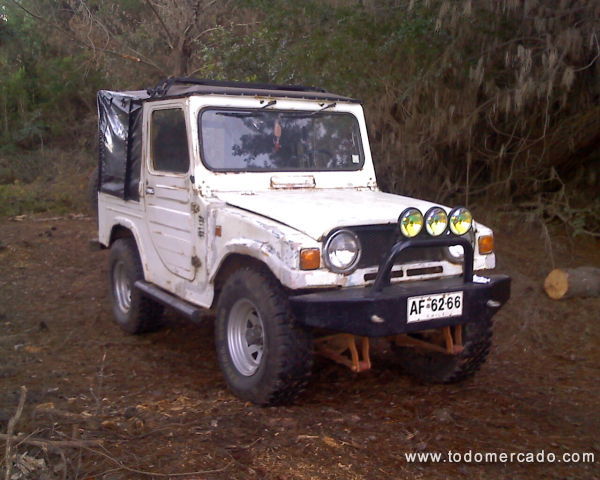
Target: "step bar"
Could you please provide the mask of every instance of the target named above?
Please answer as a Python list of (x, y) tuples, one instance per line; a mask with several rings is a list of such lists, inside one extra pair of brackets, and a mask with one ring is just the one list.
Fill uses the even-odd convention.
[(199, 307), (179, 298), (168, 292), (152, 284), (142, 280), (139, 280), (135, 282), (134, 286), (147, 297), (151, 298), (161, 304), (171, 308), (190, 319), (192, 321), (196, 323), (200, 323), (207, 310), (203, 308)]

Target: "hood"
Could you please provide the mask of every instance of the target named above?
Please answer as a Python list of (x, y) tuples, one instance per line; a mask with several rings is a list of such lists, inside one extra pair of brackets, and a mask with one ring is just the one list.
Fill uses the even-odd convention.
[(436, 204), (412, 198), (375, 191), (348, 189), (337, 189), (333, 190), (292, 190), (249, 193), (215, 193), (218, 198), (232, 205), (277, 221), (304, 233), (316, 240), (320, 240), (335, 228), (379, 224), (392, 224), (397, 222), (399, 216), (404, 209), (410, 207), (418, 208), (424, 214), (428, 209)]

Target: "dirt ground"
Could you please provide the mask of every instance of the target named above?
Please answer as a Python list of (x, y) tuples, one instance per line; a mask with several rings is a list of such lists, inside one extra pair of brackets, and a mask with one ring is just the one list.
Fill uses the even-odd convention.
[[(124, 479), (173, 478), (200, 479), (510, 479), (599, 479), (600, 298), (551, 301), (540, 288), (554, 261), (557, 266), (600, 265), (600, 243), (561, 236), (552, 239), (552, 256), (542, 236), (534, 230), (497, 235), (499, 270), (513, 276), (511, 302), (496, 316), (494, 346), (487, 363), (473, 380), (450, 386), (423, 386), (402, 373), (395, 363), (379, 355), (372, 370), (358, 375), (324, 360), (318, 362), (308, 391), (292, 407), (260, 408), (240, 401), (227, 391), (213, 354), (212, 325), (197, 327), (170, 313), (163, 330), (138, 337), (125, 335), (113, 324), (106, 295), (106, 251), (91, 251), (88, 241), (94, 237), (94, 222), (87, 217), (56, 218), (28, 217), (20, 221), (0, 219), (0, 430), (6, 433), (8, 420), (15, 413), (22, 385), (27, 387), (26, 405), (14, 432), (40, 439), (84, 441), (79, 444), (16, 445), (20, 460), (14, 478)], [(565, 452), (594, 452), (596, 463), (475, 463), (471, 462), (407, 463), (405, 452), (539, 452), (543, 450), (560, 456)], [(27, 463), (32, 474), (21, 474)]]

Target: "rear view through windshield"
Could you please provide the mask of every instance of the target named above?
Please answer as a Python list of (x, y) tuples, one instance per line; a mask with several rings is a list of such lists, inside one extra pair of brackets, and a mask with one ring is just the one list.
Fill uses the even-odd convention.
[(201, 112), (199, 119), (203, 159), (207, 167), (213, 170), (238, 171), (306, 171), (357, 170), (361, 168), (364, 162), (357, 119), (349, 113), (315, 112), (294, 112), (247, 110), (209, 109)]

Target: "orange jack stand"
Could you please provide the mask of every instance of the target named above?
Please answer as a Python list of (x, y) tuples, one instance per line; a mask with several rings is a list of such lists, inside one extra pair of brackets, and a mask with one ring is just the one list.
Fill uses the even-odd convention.
[(408, 346), (421, 348), (448, 354), (455, 355), (461, 353), (464, 348), (462, 344), (462, 325), (456, 325), (454, 328), (454, 336), (451, 327), (442, 327), (441, 332), (445, 347), (431, 341), (423, 340), (406, 335), (398, 335), (393, 339), (398, 346)]
[(459, 324), (454, 327), (454, 335), (453, 337), (451, 327), (443, 327), (443, 332), (445, 340), (447, 353), (452, 354), (458, 354), (463, 351), (462, 340), (462, 325)]
[[(370, 346), (368, 337), (361, 337), (350, 334), (336, 334), (315, 339), (315, 345), (317, 353), (349, 368), (355, 372), (361, 372), (371, 369), (370, 352)], [(361, 341), (361, 356), (359, 356), (359, 352), (356, 345), (357, 341)], [(349, 353), (344, 355), (347, 350)]]

